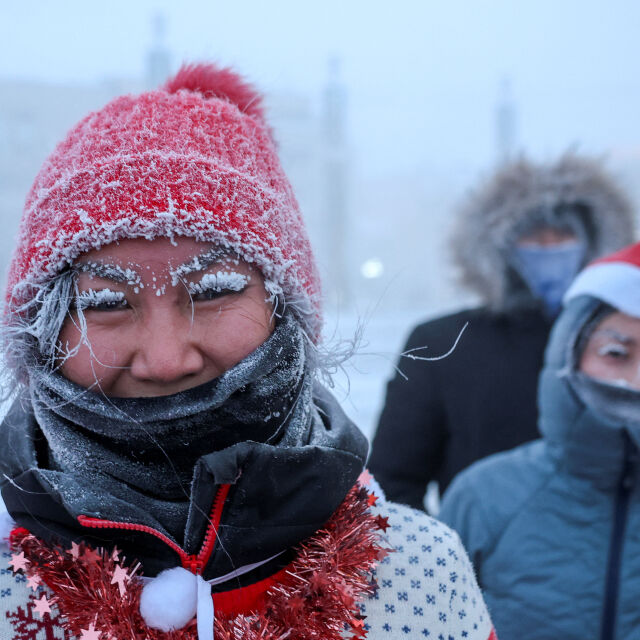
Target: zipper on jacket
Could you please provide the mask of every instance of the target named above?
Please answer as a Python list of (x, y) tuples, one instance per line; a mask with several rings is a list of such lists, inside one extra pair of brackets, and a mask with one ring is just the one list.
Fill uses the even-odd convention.
[(184, 568), (195, 574), (202, 574), (211, 556), (217, 540), (219, 526), (225, 501), (231, 485), (223, 484), (218, 488), (214, 497), (207, 528), (200, 550), (197, 554), (189, 554), (170, 538), (164, 534), (150, 526), (133, 523), (125, 523), (100, 519), (83, 515), (79, 515), (77, 519), (82, 526), (90, 528), (103, 529), (116, 529), (140, 532), (155, 536), (177, 553)]
[(625, 531), (631, 494), (635, 483), (636, 470), (638, 463), (638, 450), (636, 446), (631, 440), (628, 432), (624, 430), (624, 460), (622, 473), (618, 484), (615, 503), (613, 527), (610, 541), (605, 588), (605, 596), (602, 614), (600, 640), (614, 640), (618, 600), (620, 584), (620, 571)]

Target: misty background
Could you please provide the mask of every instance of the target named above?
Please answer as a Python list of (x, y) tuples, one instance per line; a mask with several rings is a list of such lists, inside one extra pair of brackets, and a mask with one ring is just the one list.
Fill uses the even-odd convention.
[(457, 286), (446, 246), (455, 206), (502, 161), (524, 151), (537, 161), (551, 160), (568, 148), (602, 157), (636, 203), (640, 196), (640, 4), (632, 0), (420, 1), (326, 1), (316, 3), (282, 0), (223, 3), (211, 0), (115, 0), (99, 4), (73, 0), (8, 2), (0, 0), (0, 266), (4, 277), (26, 193), (46, 155), (78, 119), (117, 95), (157, 87), (184, 62), (212, 60), (240, 71), (266, 95), (267, 113), (280, 146), (281, 157), (301, 204), (323, 278), (326, 301), (326, 336), (330, 340), (348, 339), (361, 325), (364, 339), (359, 354), (336, 377), (336, 393), (347, 412), (370, 436), (383, 400), (383, 388), (412, 323), (475, 302)]

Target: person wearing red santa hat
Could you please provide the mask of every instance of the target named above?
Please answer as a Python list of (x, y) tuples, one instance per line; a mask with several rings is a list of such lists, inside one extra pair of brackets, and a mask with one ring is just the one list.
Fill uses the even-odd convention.
[(590, 264), (579, 274), (564, 296), (564, 308), (553, 327), (539, 384), (540, 429), (543, 439), (479, 461), (457, 477), (444, 496), (440, 518), (458, 531), (474, 562), (500, 638), (523, 640), (556, 637), (567, 639), (597, 638), (605, 640), (637, 637), (640, 626), (640, 577), (637, 560), (640, 549), (640, 486), (638, 481), (640, 436), (640, 242)]
[(5, 354), (15, 401), (0, 430), (0, 462), (3, 500), (13, 521), (0, 584), (4, 614), (0, 619), (0, 636), (23, 640), (45, 637), (83, 638), (218, 639), (448, 637), (493, 638), (492, 624), (463, 547), (455, 533), (421, 513), (388, 503), (364, 468), (368, 443), (320, 383), (322, 372), (320, 284), (299, 207), (279, 162), (258, 93), (233, 71), (206, 64), (185, 67), (160, 90), (117, 98), (76, 125), (44, 164), (28, 196), (9, 275), (4, 314)]

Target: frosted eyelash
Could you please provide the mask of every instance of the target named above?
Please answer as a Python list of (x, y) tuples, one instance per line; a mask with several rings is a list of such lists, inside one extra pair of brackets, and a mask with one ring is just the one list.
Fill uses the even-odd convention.
[(189, 293), (193, 295), (209, 291), (221, 292), (224, 291), (232, 291), (237, 292), (242, 291), (250, 280), (249, 276), (235, 272), (220, 271), (214, 274), (205, 274), (198, 283), (188, 283)]
[(617, 343), (608, 343), (599, 348), (597, 352), (599, 356), (616, 355), (620, 355), (627, 356), (629, 352), (624, 346)]
[(125, 294), (120, 291), (115, 291), (108, 289), (104, 289), (96, 291), (92, 289), (78, 293), (76, 304), (77, 308), (83, 310), (114, 303), (122, 303), (125, 299)]

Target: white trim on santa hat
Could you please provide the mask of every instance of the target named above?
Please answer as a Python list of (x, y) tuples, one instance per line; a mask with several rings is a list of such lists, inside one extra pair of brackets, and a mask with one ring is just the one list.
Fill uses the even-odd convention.
[(581, 295), (588, 295), (596, 298), (614, 307), (625, 314), (640, 318), (640, 267), (628, 262), (600, 262), (587, 267), (578, 275), (564, 295), (563, 301), (565, 305), (571, 300)]

